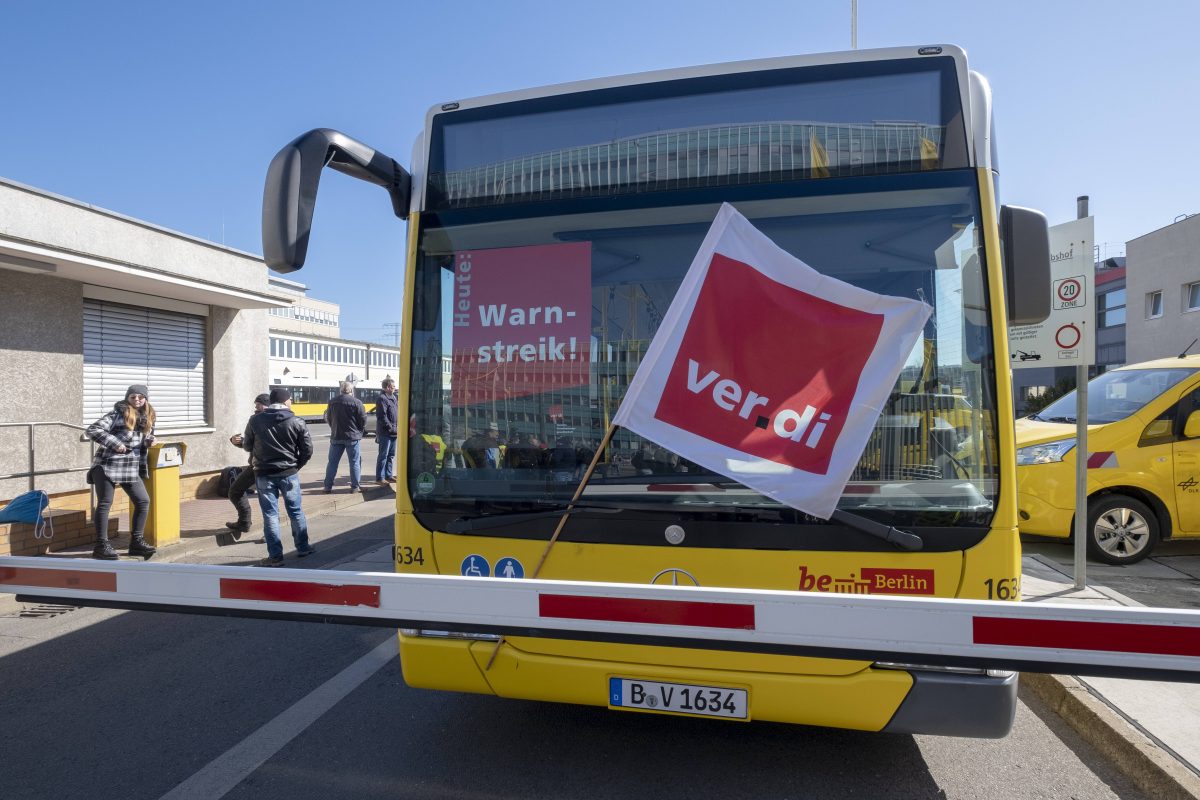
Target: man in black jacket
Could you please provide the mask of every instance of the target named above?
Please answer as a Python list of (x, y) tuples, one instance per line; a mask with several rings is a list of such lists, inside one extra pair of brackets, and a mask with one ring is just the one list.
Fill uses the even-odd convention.
[[(249, 500), (244, 496), (255, 482), (254, 463), (253, 455), (251, 455), (247, 467), (242, 468), (228, 490), (228, 498), (237, 511), (237, 522), (225, 522), (226, 528), (230, 529), (235, 540), (243, 533), (248, 532), (252, 523), (251, 508)], [(254, 400), (255, 414), (262, 412), (270, 403), (268, 393), (261, 393)], [(238, 433), (230, 437), (230, 443), (239, 448), (243, 446), (243, 434)]]
[(376, 465), (376, 479), (378, 483), (395, 482), (395, 459), (398, 430), (396, 383), (392, 378), (386, 376), (382, 383), (382, 390), (375, 407), (376, 427), (376, 439), (378, 446), (378, 453)]
[(324, 490), (327, 494), (331, 492), (342, 454), (346, 453), (349, 463), (351, 491), (359, 491), (361, 487), (361, 457), (360, 444), (365, 432), (366, 414), (363, 403), (353, 395), (353, 384), (348, 381), (342, 381), (339, 396), (330, 402), (324, 416), (330, 430), (330, 443), (327, 466), (324, 482)]
[(298, 472), (310, 459), (313, 453), (312, 441), (306, 423), (291, 412), (291, 395), (285, 388), (273, 388), (269, 394), (270, 406), (251, 417), (243, 435), (243, 447), (252, 454), (255, 467), (256, 487), (264, 522), (264, 533), (269, 555), (260, 562), (261, 566), (278, 567), (283, 565), (283, 549), (279, 534), (278, 496), (282, 495), (297, 553), (301, 558), (316, 551), (309, 545), (307, 522), (301, 507), (301, 486)]

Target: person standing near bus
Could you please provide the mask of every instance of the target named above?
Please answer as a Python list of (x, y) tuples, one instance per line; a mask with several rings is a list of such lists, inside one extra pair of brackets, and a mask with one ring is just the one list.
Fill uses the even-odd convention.
[(340, 385), (340, 395), (329, 403), (324, 418), (330, 429), (330, 444), (327, 467), (324, 482), (324, 493), (330, 493), (337, 473), (342, 454), (346, 453), (349, 464), (351, 491), (361, 491), (361, 440), (365, 432), (366, 414), (364, 404), (353, 395), (353, 384), (344, 380)]
[(376, 480), (380, 485), (396, 481), (395, 472), (395, 459), (398, 430), (396, 383), (392, 378), (386, 377), (381, 384), (382, 390), (375, 407), (376, 429), (376, 439), (378, 447), (378, 453), (376, 465)]
[(499, 428), (497, 422), (489, 422), (484, 431), (469, 438), (462, 444), (462, 453), (467, 467), (475, 469), (494, 469), (503, 466), (504, 446), (500, 439)]
[(115, 560), (119, 558), (108, 539), (109, 513), (117, 485), (126, 493), (131, 506), (131, 539), (127, 554), (148, 559), (155, 554), (156, 548), (144, 542), (144, 532), (150, 501), (142, 479), (148, 479), (147, 449), (154, 441), (155, 412), (148, 400), (148, 388), (144, 385), (130, 385), (123, 400), (115, 403), (113, 409), (86, 429), (88, 438), (100, 445), (87, 476), (87, 482), (95, 487), (98, 502), (93, 516), (96, 539), (92, 558), (104, 560)]
[[(252, 452), (249, 456), (248, 465), (239, 472), (237, 477), (231, 484), (227, 495), (237, 512), (237, 522), (225, 522), (226, 527), (233, 531), (235, 538), (241, 534), (249, 531), (252, 521), (250, 502), (245, 497), (248, 490), (255, 484), (254, 457)], [(254, 414), (261, 413), (269, 404), (269, 395), (263, 392), (254, 399)], [(244, 440), (243, 433), (230, 436), (230, 443), (241, 449)]]
[(287, 389), (277, 387), (271, 390), (267, 408), (251, 417), (243, 435), (243, 448), (250, 452), (254, 461), (255, 483), (261, 511), (268, 554), (259, 564), (265, 567), (279, 567), (283, 565), (283, 550), (279, 532), (278, 499), (281, 495), (291, 524), (291, 532), (298, 556), (304, 557), (316, 552), (309, 543), (307, 523), (301, 504), (301, 486), (298, 473), (312, 457), (313, 447), (307, 424), (291, 412), (291, 396)]

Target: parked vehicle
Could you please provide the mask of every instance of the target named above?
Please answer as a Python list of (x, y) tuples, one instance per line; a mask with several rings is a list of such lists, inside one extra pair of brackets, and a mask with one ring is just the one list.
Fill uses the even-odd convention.
[[(1108, 564), (1129, 564), (1145, 558), (1160, 539), (1200, 537), (1200, 354), (1139, 363), (1104, 373), (1088, 383), (1088, 465), (1087, 545), (1090, 556)], [(1068, 538), (1072, 535), (1075, 503), (1076, 395), (1072, 391), (1039, 412), (1016, 422), (1019, 526), (1022, 533)]]

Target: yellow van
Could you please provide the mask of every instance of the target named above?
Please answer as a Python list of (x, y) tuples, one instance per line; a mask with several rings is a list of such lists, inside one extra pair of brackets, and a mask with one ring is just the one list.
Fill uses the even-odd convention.
[[(1088, 383), (1088, 463), (1087, 548), (1093, 558), (1111, 564), (1129, 564), (1146, 557), (1160, 539), (1200, 537), (1200, 354), (1133, 364), (1102, 374)], [(1075, 500), (1075, 450), (1076, 397), (1073, 391), (1037, 413), (1016, 422), (1019, 527), (1021, 533), (1066, 538), (1072, 535)]]

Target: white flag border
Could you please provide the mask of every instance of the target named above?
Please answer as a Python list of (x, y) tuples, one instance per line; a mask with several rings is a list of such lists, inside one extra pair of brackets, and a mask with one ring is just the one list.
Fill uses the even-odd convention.
[[(867, 442), (896, 379), (933, 309), (922, 301), (876, 294), (821, 274), (774, 243), (728, 203), (723, 203), (689, 268), (618, 409), (612, 422), (659, 444), (681, 442), (694, 450), (711, 454), (725, 463), (709, 463), (686, 456), (700, 465), (739, 481), (745, 475), (746, 485), (786, 505), (796, 507), (787, 486), (797, 480), (836, 483), (836, 492), (827, 484), (823, 503), (799, 509), (822, 518), (829, 518)], [(884, 316), (879, 338), (863, 369), (846, 421), (838, 437), (828, 471), (822, 475), (764, 459), (747, 458), (748, 454), (657, 419), (654, 415), (686, 329), (685, 321), (690, 319), (714, 254), (718, 253), (747, 264), (774, 281), (828, 301)], [(914, 324), (913, 316), (919, 316), (921, 324)], [(780, 269), (780, 262), (788, 265), (787, 271)], [(897, 363), (901, 366), (893, 370), (889, 365)]]

